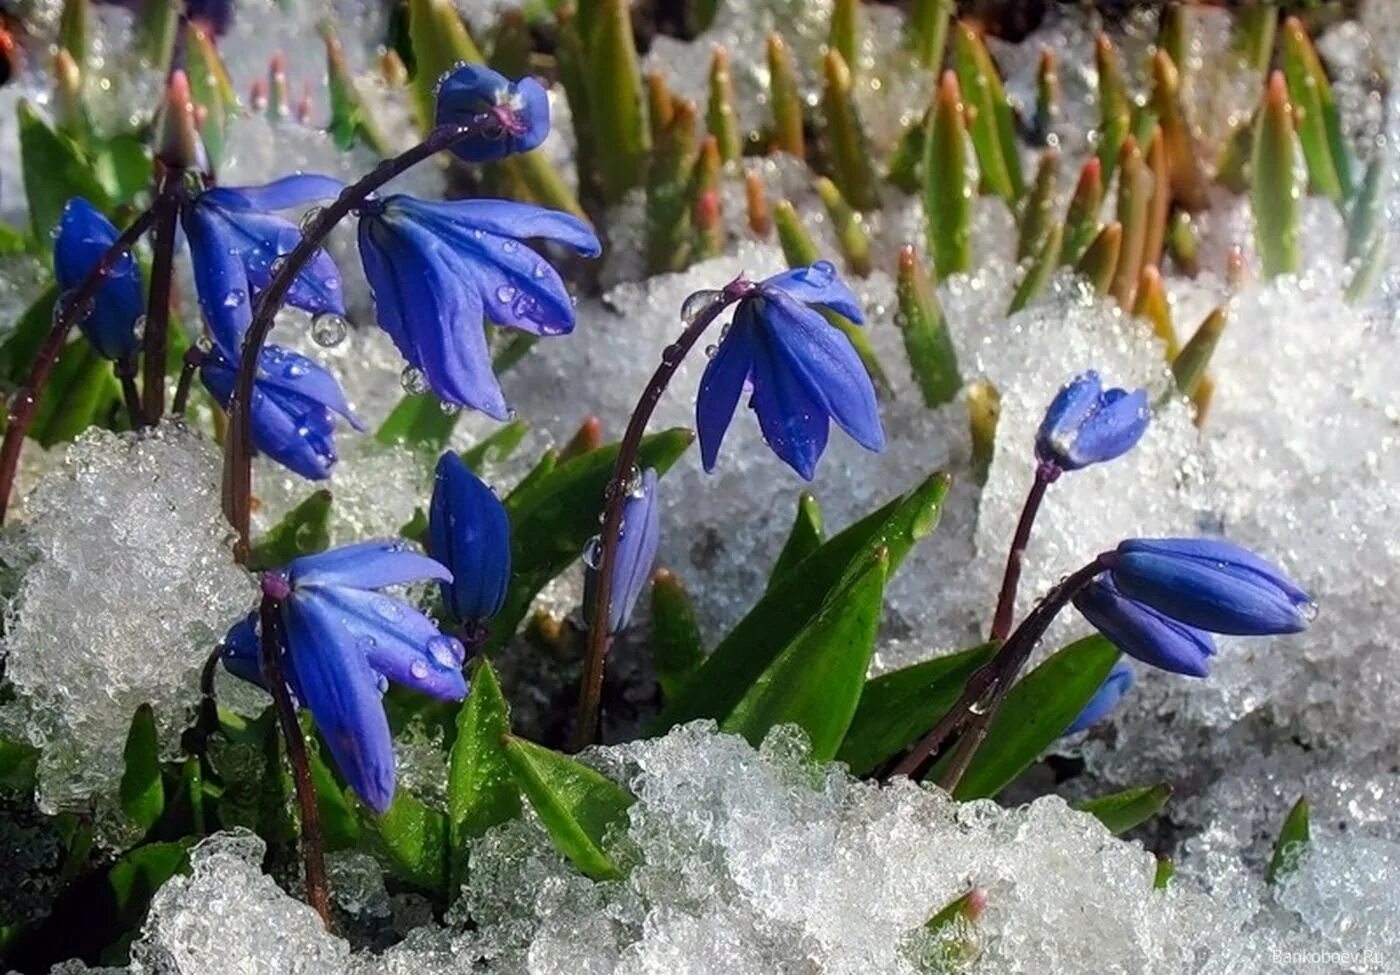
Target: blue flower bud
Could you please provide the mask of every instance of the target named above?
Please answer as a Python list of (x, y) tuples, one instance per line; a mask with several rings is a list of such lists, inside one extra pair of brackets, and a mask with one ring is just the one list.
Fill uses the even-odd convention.
[(1103, 389), (1097, 372), (1089, 371), (1074, 378), (1060, 390), (1048, 408), (1036, 437), (1035, 448), (1037, 460), (1057, 472), (1069, 471), (1114, 459), (1130, 450), (1143, 435), (1150, 421), (1150, 412), (1145, 390)]
[(1172, 539), (1132, 539), (1123, 541), (1116, 550), (1101, 557), (1119, 591), (1128, 597), (1193, 627), (1221, 634), (1262, 635), (1298, 632), (1306, 628), (1316, 612), (1312, 599), (1275, 566), (1251, 552), (1225, 541), (1194, 538)]
[(1134, 684), (1134, 672), (1127, 662), (1120, 659), (1113, 667), (1108, 675), (1080, 714), (1062, 735), (1067, 736), (1087, 729), (1101, 720), (1114, 710)]
[(550, 129), (548, 96), (544, 88), (531, 76), (513, 82), (492, 69), (479, 65), (463, 64), (446, 73), (439, 82), (436, 94), (435, 125), (485, 124), (481, 135), (472, 135), (453, 145), (451, 152), (468, 162), (482, 162), (500, 159), (513, 154), (528, 152), (543, 142)]
[(452, 580), (441, 584), (443, 603), (456, 621), (478, 627), (496, 613), (504, 602), (511, 573), (510, 526), (504, 507), (493, 492), (467, 466), (457, 454), (449, 451), (442, 455), (437, 465), (426, 539), (428, 553), (452, 572)]
[[(615, 633), (624, 628), (637, 601), (651, 576), (660, 539), (659, 511), (656, 470), (647, 468), (624, 501), (621, 532), (612, 564), (608, 633)], [(590, 611), (593, 604), (593, 588), (596, 583), (595, 567), (590, 565), (585, 578), (585, 609)]]
[(1100, 577), (1078, 592), (1072, 602), (1086, 620), (1123, 652), (1147, 664), (1170, 672), (1191, 676), (1204, 677), (1209, 673), (1208, 660), (1217, 652), (1210, 634), (1173, 619), (1150, 607), (1125, 597), (1107, 577)]
[[(124, 359), (137, 349), (139, 342), (135, 326), (145, 310), (141, 271), (130, 253), (120, 256), (111, 264), (93, 300), (90, 313), (78, 324), (82, 333), (99, 354), (110, 360)], [(85, 199), (74, 197), (64, 207), (53, 249), (54, 268), (59, 289), (64, 292), (77, 288), (119, 236), (114, 225)]]

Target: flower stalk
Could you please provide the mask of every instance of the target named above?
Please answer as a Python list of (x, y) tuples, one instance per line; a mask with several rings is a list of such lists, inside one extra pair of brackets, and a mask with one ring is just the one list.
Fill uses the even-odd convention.
[(1058, 477), (1060, 472), (1054, 465), (1041, 462), (1037, 466), (1034, 480), (1024, 503), (1009, 552), (991, 628), (990, 639), (999, 642), (1005, 641), (1011, 631), (1016, 595), (1032, 528), (1047, 489)]
[(147, 304), (143, 339), (143, 391), (142, 408), (144, 423), (151, 425), (158, 423), (164, 413), (166, 365), (176, 232), (184, 184), (184, 169), (164, 166), (158, 162), (159, 175), (156, 199), (153, 205), (154, 223), (152, 230), (152, 276)]

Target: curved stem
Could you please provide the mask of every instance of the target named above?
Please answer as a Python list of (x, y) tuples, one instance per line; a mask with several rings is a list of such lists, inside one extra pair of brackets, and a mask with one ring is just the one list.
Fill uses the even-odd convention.
[(122, 389), (124, 404), (127, 412), (130, 425), (133, 430), (140, 430), (145, 424), (140, 395), (135, 379), (136, 369), (136, 358), (134, 354), (114, 363), (114, 370)]
[(151, 227), (154, 217), (152, 209), (139, 214), (104, 253), (76, 288), (58, 298), (53, 323), (24, 384), (14, 395), (10, 405), (8, 422), (0, 448), (0, 525), (4, 521), (24, 439), (35, 413), (40, 395), (73, 326), (91, 310), (91, 305), (108, 272), (116, 261), (129, 252), (135, 244)]
[(1048, 486), (1058, 477), (1058, 469), (1042, 463), (1037, 468), (1034, 481), (1029, 491), (1021, 512), (1008, 556), (1001, 588), (993, 619), (990, 638), (995, 641), (1005, 641), (1011, 629), (1017, 592), (1032, 527)]
[(605, 491), (605, 510), (600, 540), (602, 549), (597, 563), (589, 617), (590, 623), (573, 738), (573, 750), (580, 750), (594, 741), (600, 713), (605, 661), (613, 637), (608, 627), (612, 592), (612, 575), (621, 532), (623, 507), (627, 493), (626, 486), (633, 476), (643, 435), (656, 406), (674, 374), (692, 347), (726, 307), (749, 293), (755, 286), (740, 277), (714, 296), (687, 324), (680, 336), (663, 351), (660, 363), (645, 388), (632, 414), (620, 445), (612, 476)]
[(328, 930), (332, 927), (329, 891), (324, 861), (324, 842), (306, 745), (281, 665), (284, 642), (279, 599), (265, 594), (260, 607), (261, 635), (260, 665), (265, 683), (271, 693), (286, 747), (288, 760), (293, 772), (294, 789), (301, 819), (300, 842), (303, 858), (307, 901), (317, 912)]
[(267, 287), (262, 293), (242, 343), (238, 372), (229, 408), (229, 429), (225, 455), (224, 492), (225, 514), (239, 537), (234, 554), (245, 562), (249, 551), (251, 484), (251, 434), (249, 409), (260, 353), (293, 282), (336, 225), (368, 200), (380, 187), (418, 163), (461, 140), (487, 131), (487, 126), (500, 124), (497, 116), (487, 113), (466, 125), (438, 127), (426, 139), (398, 156), (385, 160), (358, 181), (344, 189), (334, 201), (321, 209), (290, 253), (281, 258)]
[[(1062, 580), (1046, 594), (989, 662), (972, 674), (958, 700), (940, 720), (886, 776), (902, 775), (913, 776), (945, 741), (970, 721), (974, 728), (963, 739), (974, 737), (974, 731), (981, 735), (969, 748), (974, 749), (985, 734), (984, 728), (1022, 667), (1055, 617), (1079, 591), (1104, 570), (1102, 563), (1096, 558)], [(951, 789), (957, 783), (955, 778), (947, 788)]]
[(204, 360), (205, 353), (196, 345), (187, 349), (183, 358), (183, 364), (172, 405), (172, 415), (181, 416), (186, 412), (194, 375)]
[(176, 168), (164, 168), (161, 173), (154, 207), (155, 219), (152, 234), (153, 257), (143, 340), (143, 410), (146, 423), (153, 425), (159, 422), (164, 413), (166, 365), (176, 231), (183, 187), (183, 170)]

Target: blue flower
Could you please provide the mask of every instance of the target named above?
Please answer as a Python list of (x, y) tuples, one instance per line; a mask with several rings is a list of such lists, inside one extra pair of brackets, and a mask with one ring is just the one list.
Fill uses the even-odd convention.
[(439, 82), (436, 94), (435, 125), (440, 126), (491, 123), (482, 136), (470, 136), (452, 146), (451, 152), (468, 162), (482, 162), (500, 159), (512, 154), (528, 152), (538, 146), (548, 134), (550, 126), (548, 97), (544, 88), (531, 76), (512, 82), (492, 69), (479, 65), (463, 64), (446, 73)]
[(1204, 677), (1209, 673), (1208, 661), (1217, 651), (1209, 633), (1178, 621), (1148, 606), (1125, 597), (1107, 577), (1099, 577), (1078, 593), (1072, 601), (1084, 618), (1123, 652), (1147, 664), (1170, 672), (1191, 676)]
[(1312, 599), (1275, 566), (1251, 552), (1224, 541), (1194, 538), (1178, 539), (1132, 539), (1124, 541), (1114, 551), (1101, 556), (1102, 563), (1108, 566), (1115, 585), (1125, 596), (1194, 627), (1219, 634), (1262, 635), (1303, 631), (1316, 613)]
[(764, 437), (776, 455), (809, 481), (829, 438), (829, 421), (833, 419), (855, 440), (870, 451), (882, 450), (884, 439), (873, 384), (849, 339), (822, 317), (817, 308), (827, 308), (859, 324), (865, 320), (855, 298), (827, 261), (777, 274), (760, 283), (738, 302), (732, 321), (703, 373), (696, 403), (697, 424), (704, 468), (713, 471), (721, 444), (746, 383), (752, 387), (751, 402)]
[(591, 258), (601, 251), (592, 229), (573, 216), (527, 204), (497, 200), (427, 202), (396, 194), (365, 207), (359, 225), (359, 247), (363, 267), (374, 297), (378, 322), (388, 332), (409, 364), (422, 372), (431, 389), (444, 401), (477, 409), (497, 419), (506, 419), (509, 411), (494, 374), (483, 324), (486, 320), (542, 336), (568, 334), (575, 325), (572, 301), (557, 271), (539, 254), (519, 242), (527, 238), (542, 238), (562, 243)]
[[(252, 320), (254, 299), (271, 281), (277, 260), (290, 252), (302, 237), (298, 226), (272, 212), (338, 196), (344, 184), (329, 177), (303, 174), (285, 177), (263, 186), (239, 188), (221, 187), (204, 191), (182, 210), (182, 223), (189, 245), (201, 312), (220, 351), (231, 360), (238, 356), (244, 334)], [(345, 314), (339, 272), (327, 253), (319, 250), (298, 274), (287, 295), (286, 303), (313, 313)]]
[(1062, 735), (1067, 736), (1088, 729), (1114, 710), (1134, 684), (1134, 672), (1127, 662), (1120, 659), (1113, 667), (1108, 675), (1080, 714)]
[[(107, 359), (123, 360), (137, 349), (139, 342), (135, 326), (144, 311), (144, 297), (140, 270), (133, 256), (128, 253), (118, 257), (111, 265), (93, 300), (90, 313), (78, 324), (82, 333), (97, 352)], [(65, 293), (77, 288), (119, 236), (115, 226), (85, 199), (74, 197), (64, 207), (53, 249), (54, 268), (59, 289)]]
[[(347, 402), (335, 378), (308, 358), (285, 348), (270, 344), (261, 351), (259, 371), (255, 380), (251, 408), (253, 447), (299, 475), (314, 480), (327, 478), (336, 459), (333, 437), (335, 413), (345, 418), (357, 431), (365, 429)], [(236, 383), (236, 365), (216, 350), (207, 354), (201, 366), (201, 381), (221, 406), (227, 408)]]
[[(264, 590), (285, 593), (278, 601), (286, 640), (283, 661), (289, 688), (312, 715), (342, 775), (369, 808), (382, 813), (390, 806), (395, 789), (395, 766), (391, 735), (381, 698), (390, 680), (441, 700), (458, 701), (468, 694), (461, 667), (466, 652), (459, 640), (440, 632), (436, 624), (408, 603), (375, 590), (427, 579), (449, 581), (452, 575), (444, 566), (396, 541), (375, 541), (356, 544), (296, 559), (264, 581)], [(235, 674), (248, 675), (248, 653), (253, 645), (257, 622), (249, 617), (233, 627), (223, 643), (224, 661)]]
[[(615, 633), (624, 628), (638, 599), (650, 578), (660, 540), (660, 530), (656, 470), (648, 468), (641, 475), (635, 487), (624, 500), (621, 531), (612, 565), (608, 626), (608, 633)], [(593, 601), (592, 592), (597, 579), (591, 566), (585, 578), (586, 586), (584, 606), (591, 611)]]
[(452, 581), (441, 585), (443, 602), (455, 620), (477, 629), (498, 611), (505, 599), (511, 571), (510, 528), (506, 511), (494, 493), (467, 466), (457, 454), (448, 451), (439, 458), (430, 506), (426, 542), (428, 553), (452, 572)]
[(1150, 413), (1145, 390), (1103, 389), (1097, 372), (1089, 371), (1074, 378), (1059, 391), (1049, 407), (1036, 436), (1035, 451), (1039, 461), (1057, 473), (1074, 470), (1114, 459), (1130, 450), (1143, 435), (1150, 421)]

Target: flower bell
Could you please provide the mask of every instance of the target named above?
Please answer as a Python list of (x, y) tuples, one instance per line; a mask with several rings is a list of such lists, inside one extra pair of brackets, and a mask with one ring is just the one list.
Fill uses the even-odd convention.
[[(144, 296), (140, 270), (133, 256), (129, 253), (118, 256), (108, 268), (91, 304), (91, 311), (78, 323), (83, 335), (98, 353), (107, 359), (122, 360), (134, 353), (139, 343), (136, 326), (144, 311)], [(120, 236), (112, 223), (85, 199), (76, 196), (65, 204), (54, 241), (53, 254), (55, 274), (60, 292), (76, 289)]]
[(492, 490), (476, 476), (457, 454), (449, 451), (442, 455), (437, 465), (429, 513), (426, 543), (428, 554), (451, 570), (452, 580), (441, 584), (443, 603), (453, 617), (471, 631), (479, 631), (486, 620), (495, 615), (505, 600), (511, 572), (510, 527), (505, 509)]
[(1063, 734), (1065, 737), (1087, 729), (1097, 723), (1114, 710), (1134, 684), (1134, 672), (1127, 662), (1120, 659), (1113, 667), (1108, 675), (1085, 707)]
[(855, 298), (828, 261), (779, 273), (752, 287), (738, 302), (732, 320), (703, 374), (696, 403), (697, 427), (705, 470), (713, 471), (721, 444), (745, 386), (752, 386), (751, 403), (765, 439), (776, 455), (806, 479), (811, 480), (828, 440), (830, 421), (834, 419), (857, 443), (874, 452), (883, 449), (884, 439), (873, 383), (848, 338), (823, 318), (818, 309), (826, 308), (860, 324), (865, 320)]
[(1103, 389), (1099, 374), (1088, 370), (1065, 385), (1050, 404), (1036, 436), (1035, 449), (1037, 458), (1047, 471), (1058, 474), (1115, 459), (1130, 450), (1144, 434), (1150, 421), (1150, 410), (1145, 390)]
[(1124, 596), (1108, 577), (1099, 577), (1074, 596), (1073, 603), (1086, 620), (1123, 652), (1151, 666), (1186, 676), (1205, 677), (1209, 672), (1209, 659), (1215, 655), (1216, 648), (1210, 634), (1174, 619), (1152, 608)]
[[(654, 469), (648, 468), (639, 475), (623, 503), (621, 530), (611, 568), (612, 581), (609, 604), (608, 633), (617, 633), (625, 627), (635, 605), (651, 576), (660, 540), (659, 510), (657, 488), (658, 475)], [(596, 584), (596, 567), (590, 565), (585, 578), (584, 608), (589, 611), (594, 603), (593, 589)]]
[(532, 150), (545, 140), (550, 128), (548, 96), (544, 88), (531, 76), (513, 82), (494, 70), (481, 65), (463, 64), (446, 73), (439, 82), (436, 94), (435, 125), (475, 125), (484, 127), (481, 135), (473, 134), (454, 144), (450, 151), (467, 162), (485, 162)]

